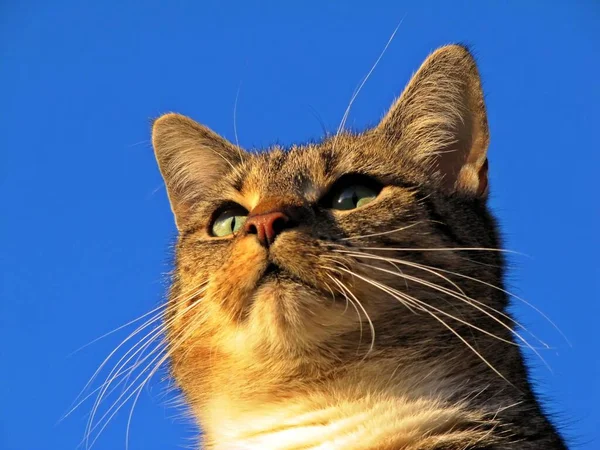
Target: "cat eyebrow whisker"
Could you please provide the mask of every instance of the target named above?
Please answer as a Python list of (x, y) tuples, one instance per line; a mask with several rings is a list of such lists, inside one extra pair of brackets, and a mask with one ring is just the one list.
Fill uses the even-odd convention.
[(341, 121), (336, 132), (333, 143), (332, 148), (333, 150), (336, 146), (338, 137), (345, 127), (348, 118), (353, 104), (356, 99), (364, 86), (376, 68), (386, 52), (388, 48), (391, 44), (396, 34), (404, 19), (403, 17), (394, 30), (375, 62), (367, 74), (363, 79), (353, 94), (345, 111)]
[(233, 125), (235, 141), (237, 150), (238, 150), (238, 154), (240, 157), (242, 156), (240, 146), (239, 148), (239, 143), (237, 125), (237, 110), (239, 97), (242, 85), (242, 84), (241, 80), (238, 86), (234, 103), (233, 114)]

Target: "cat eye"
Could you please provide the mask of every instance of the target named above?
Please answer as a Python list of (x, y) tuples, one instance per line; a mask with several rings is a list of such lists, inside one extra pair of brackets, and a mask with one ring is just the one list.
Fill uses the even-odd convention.
[(220, 213), (217, 216), (214, 220), (211, 227), (211, 232), (213, 236), (220, 237), (226, 236), (234, 233), (242, 227), (247, 218), (247, 213), (242, 207), (231, 207), (224, 210)]
[(381, 190), (381, 186), (374, 180), (370, 178), (362, 176), (348, 176), (340, 180), (332, 190), (327, 203), (330, 208), (340, 210), (350, 210), (362, 207), (375, 199)]

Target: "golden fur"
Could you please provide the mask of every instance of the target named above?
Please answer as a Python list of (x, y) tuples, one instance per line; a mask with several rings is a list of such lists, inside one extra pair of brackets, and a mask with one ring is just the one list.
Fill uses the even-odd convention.
[[(361, 134), (343, 132), (316, 144), (248, 153), (188, 118), (173, 113), (160, 117), (153, 126), (153, 144), (179, 230), (175, 275), (166, 319), (173, 376), (202, 428), (204, 449), (372, 449), (387, 450), (508, 448), (523, 435), (510, 412), (516, 403), (539, 429), (549, 426), (532, 397), (506, 309), (506, 296), (489, 286), (503, 283), (500, 252), (461, 252), (451, 248), (498, 248), (493, 219), (486, 212), (488, 128), (478, 72), (469, 51), (458, 45), (438, 49), (427, 59), (378, 126)], [(295, 207), (300, 226), (283, 231), (269, 248), (260, 244), (254, 235), (241, 232), (225, 237), (209, 236), (210, 222), (223, 202), (233, 202), (249, 212)], [(318, 206), (334, 184), (348, 173), (366, 174), (384, 186), (374, 202), (353, 211), (334, 211)], [(269, 279), (266, 274), (270, 264), (281, 268), (282, 275)], [(468, 274), (469, 278), (453, 276), (454, 271)], [(411, 249), (449, 250), (420, 252)]]

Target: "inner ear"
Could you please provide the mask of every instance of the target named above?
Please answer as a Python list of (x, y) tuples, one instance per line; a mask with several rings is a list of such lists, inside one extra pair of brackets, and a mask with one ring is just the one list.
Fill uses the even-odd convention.
[(152, 132), (152, 141), (157, 161), (165, 183), (177, 226), (180, 231), (186, 228), (194, 210), (194, 205), (201, 199), (214, 193), (214, 186), (235, 169), (246, 158), (247, 153), (229, 142), (206, 127), (185, 116), (170, 113), (163, 115), (154, 122)]
[(459, 192), (476, 196), (485, 196), (487, 192), (487, 164), (486, 153), (489, 141), (487, 118), (479, 74), (473, 57), (465, 47), (458, 45), (450, 45), (439, 49), (429, 56), (409, 82), (399, 99), (395, 102), (376, 129), (386, 144), (405, 157), (417, 162), (427, 168), (443, 189), (449, 192)]

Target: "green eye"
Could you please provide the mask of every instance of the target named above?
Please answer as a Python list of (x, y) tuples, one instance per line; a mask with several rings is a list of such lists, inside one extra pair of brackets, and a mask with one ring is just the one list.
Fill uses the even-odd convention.
[(345, 187), (335, 194), (332, 199), (332, 208), (340, 210), (349, 210), (358, 208), (365, 205), (375, 199), (378, 194), (378, 190), (374, 189), (374, 188), (359, 184), (354, 184)]
[(234, 233), (241, 228), (247, 219), (246, 212), (240, 208), (231, 208), (220, 213), (214, 221), (211, 230), (213, 235), (219, 237), (226, 236)]

